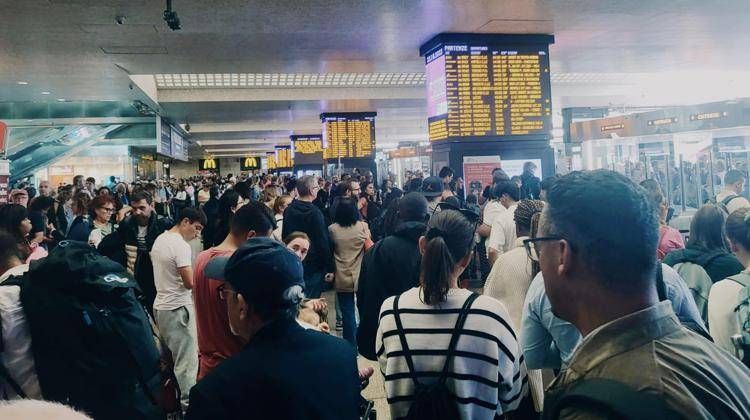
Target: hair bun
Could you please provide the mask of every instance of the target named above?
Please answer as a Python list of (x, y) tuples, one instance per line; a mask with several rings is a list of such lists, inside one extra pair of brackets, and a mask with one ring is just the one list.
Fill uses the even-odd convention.
[(447, 233), (436, 227), (431, 227), (427, 232), (425, 236), (426, 236), (427, 240), (429, 240), (433, 239), (437, 237), (442, 237), (444, 240)]

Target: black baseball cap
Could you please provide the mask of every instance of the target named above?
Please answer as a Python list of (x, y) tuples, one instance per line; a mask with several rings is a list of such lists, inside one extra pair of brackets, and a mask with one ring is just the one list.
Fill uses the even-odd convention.
[(443, 189), (443, 182), (441, 178), (435, 176), (431, 176), (423, 180), (421, 190), (422, 194), (427, 197), (433, 197), (442, 195)]
[(247, 302), (280, 303), (285, 300), (285, 294), (289, 293), (294, 287), (299, 287), (300, 293), (304, 288), (303, 268), (299, 258), (281, 243), (268, 237), (253, 237), (243, 244), (229, 257), (215, 257), (207, 265), (204, 272), (207, 278), (227, 281), (235, 291), (243, 295)]

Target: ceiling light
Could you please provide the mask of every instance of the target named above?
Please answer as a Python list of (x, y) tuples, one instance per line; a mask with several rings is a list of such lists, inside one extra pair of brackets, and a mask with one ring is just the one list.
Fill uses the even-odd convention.
[(22, 85), (27, 85), (30, 83), (26, 81), (18, 81), (17, 84)]
[(60, 102), (64, 102), (67, 100), (63, 98), (58, 98), (57, 101)]
[(48, 95), (52, 93), (48, 91), (47, 91), (42, 91), (41, 94), (44, 95)]

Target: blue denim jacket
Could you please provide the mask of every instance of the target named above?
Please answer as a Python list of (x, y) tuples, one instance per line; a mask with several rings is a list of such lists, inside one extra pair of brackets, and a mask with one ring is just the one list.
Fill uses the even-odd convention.
[[(574, 325), (555, 316), (552, 312), (551, 305), (546, 295), (541, 271), (533, 280), (527, 293), (523, 310), (520, 341), (528, 369), (551, 368), (555, 369), (567, 367), (576, 349), (582, 340), (582, 336)], [(705, 326), (689, 289), (677, 272), (667, 265), (662, 264), (663, 275), (667, 296), (677, 317), (682, 321), (689, 320), (705, 329)]]

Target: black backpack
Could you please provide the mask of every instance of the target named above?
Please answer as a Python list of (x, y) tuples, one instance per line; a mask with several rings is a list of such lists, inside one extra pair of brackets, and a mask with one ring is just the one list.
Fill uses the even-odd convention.
[(121, 265), (101, 255), (85, 242), (63, 241), (44, 259), (34, 262), (22, 280), (20, 297), (28, 321), (36, 370), (43, 396), (47, 400), (58, 401), (85, 412), (97, 419), (157, 419), (165, 417), (157, 401), (160, 390), (160, 360), (146, 312), (136, 298), (134, 291), (137, 285)]
[(454, 394), (448, 389), (446, 381), (450, 363), (454, 355), (460, 335), (472, 304), (478, 297), (477, 293), (472, 293), (465, 302), (459, 313), (451, 338), (445, 362), (441, 374), (436, 382), (428, 385), (420, 383), (417, 377), (410, 351), (407, 344), (404, 330), (402, 325), (398, 307), (400, 295), (395, 297), (393, 310), (398, 334), (411, 377), (415, 386), (414, 399), (405, 418), (409, 420), (454, 420), (460, 418), (458, 407)]

